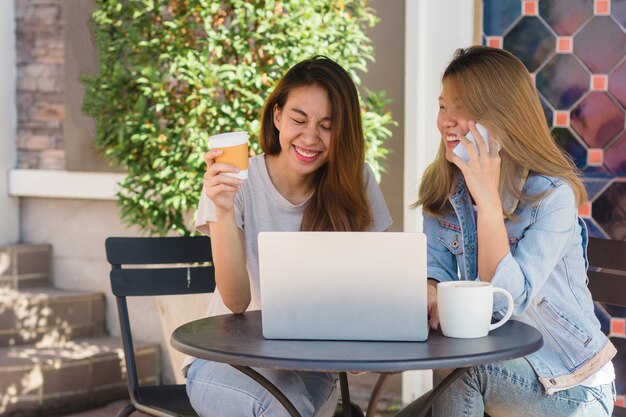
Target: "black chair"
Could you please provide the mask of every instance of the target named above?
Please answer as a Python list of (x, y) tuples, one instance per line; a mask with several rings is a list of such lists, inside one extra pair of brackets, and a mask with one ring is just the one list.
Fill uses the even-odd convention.
[(128, 389), (131, 402), (118, 413), (117, 417), (125, 417), (136, 411), (159, 417), (174, 416), (197, 416), (188, 399), (185, 385), (140, 386), (138, 378), (126, 297), (208, 293), (213, 292), (215, 288), (215, 280), (209, 237), (176, 237), (154, 238), (110, 237), (105, 242), (107, 258), (112, 267), (110, 277), (112, 292), (116, 297), (127, 372)]
[(593, 299), (597, 302), (619, 306), (626, 307), (626, 241), (621, 241), (597, 238), (590, 237), (587, 252), (589, 263), (589, 271), (588, 269), (589, 282), (588, 286), (592, 294)]
[[(215, 290), (215, 278), (209, 237), (109, 237), (105, 243), (107, 258), (112, 268), (110, 275), (112, 292), (116, 297), (124, 352), (127, 370), (127, 377), (130, 401), (116, 416), (125, 417), (136, 411), (159, 417), (178, 416), (197, 416), (188, 399), (185, 385), (140, 386), (138, 378), (126, 297), (131, 296), (153, 296), (210, 293)], [(344, 372), (341, 376), (341, 390), (343, 398), (349, 398), (346, 376)], [(362, 417), (363, 413), (357, 404), (350, 402), (350, 414), (354, 417)], [(344, 416), (344, 410), (339, 402), (335, 415)]]
[[(600, 303), (624, 307), (626, 307), (626, 241), (620, 241), (607, 239), (593, 238), (589, 238), (589, 242), (587, 252), (589, 263), (589, 268), (588, 272), (589, 282), (588, 286), (591, 292), (593, 300)], [(615, 407), (613, 413), (613, 417), (626, 417), (626, 409), (621, 407)]]

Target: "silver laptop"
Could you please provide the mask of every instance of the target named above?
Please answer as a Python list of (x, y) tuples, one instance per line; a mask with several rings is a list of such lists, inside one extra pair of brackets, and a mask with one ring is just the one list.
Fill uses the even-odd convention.
[(258, 236), (263, 336), (269, 339), (361, 340), (410, 341), (425, 341), (428, 335), (426, 287), (426, 236), (421, 233), (361, 232), (261, 232)]

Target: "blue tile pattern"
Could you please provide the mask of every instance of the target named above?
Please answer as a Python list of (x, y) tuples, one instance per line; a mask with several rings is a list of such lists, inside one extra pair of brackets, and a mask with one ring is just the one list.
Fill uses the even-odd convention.
[(504, 36), (503, 47), (518, 57), (525, 65), (530, 72), (536, 71), (541, 64), (550, 56), (555, 52), (556, 38), (537, 17), (527, 16), (522, 19)]
[(605, 92), (591, 92), (581, 101), (571, 113), (571, 125), (589, 147), (596, 148), (602, 148), (624, 130), (625, 117), (624, 112)]
[(554, 113), (551, 107), (543, 95), (539, 94), (541, 104), (546, 118), (546, 122), (551, 125), (554, 115)]
[(610, 184), (610, 179), (604, 178), (598, 178), (588, 177), (583, 179), (583, 183), (585, 187), (587, 194), (589, 200), (592, 201), (606, 189)]
[(622, 107), (626, 108), (626, 60), (625, 60), (613, 70), (609, 76), (608, 89), (611, 94), (615, 97), (622, 106)]
[(567, 54), (559, 54), (553, 56), (551, 60), (537, 73), (536, 80), (537, 88), (553, 107), (558, 110), (568, 110), (589, 90), (590, 80), (590, 75), (579, 61), (574, 56)]
[(593, 202), (593, 217), (601, 228), (606, 231), (609, 236), (613, 239), (620, 240), (626, 240), (626, 182), (615, 182)]
[(626, 132), (624, 132), (606, 148), (604, 159), (604, 164), (609, 172), (623, 177), (626, 176)]
[(623, 30), (626, 30), (626, 0), (613, 0), (611, 5), (612, 10), (611, 14), (620, 25)]
[(503, 33), (521, 14), (521, 5), (519, 0), (484, 0), (484, 26), (483, 31), (486, 36), (497, 35)]
[(539, 13), (549, 27), (551, 27), (558, 36), (571, 36), (577, 31), (579, 27), (593, 15), (593, 0), (560, 0), (558, 1), (539, 1)]
[(577, 168), (584, 169), (587, 164), (587, 149), (582, 145), (580, 141), (569, 128), (554, 128), (552, 131), (553, 136), (559, 145), (569, 154)]
[(626, 54), (626, 34), (614, 21), (610, 16), (595, 16), (574, 38), (574, 53), (578, 57), (585, 63), (592, 73), (601, 74), (607, 74)]

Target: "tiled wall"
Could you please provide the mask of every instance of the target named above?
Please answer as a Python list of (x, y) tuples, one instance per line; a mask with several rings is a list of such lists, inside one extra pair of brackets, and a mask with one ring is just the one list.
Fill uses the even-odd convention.
[[(587, 224), (592, 236), (622, 240), (626, 239), (626, 0), (483, 0), (483, 44), (503, 48), (513, 53), (523, 62), (534, 77), (547, 120), (557, 141), (569, 153), (580, 170), (588, 193), (589, 201), (579, 208), (579, 212)], [(626, 407), (626, 309), (599, 305), (596, 310), (604, 329), (618, 349), (618, 355), (614, 361), (617, 376), (618, 406)]]

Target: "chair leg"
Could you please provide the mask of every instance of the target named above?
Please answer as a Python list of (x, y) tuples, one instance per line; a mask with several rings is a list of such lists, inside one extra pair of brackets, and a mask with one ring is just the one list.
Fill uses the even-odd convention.
[[(365, 417), (365, 415), (363, 411), (359, 406), (359, 405), (353, 402), (350, 403), (350, 408), (351, 416), (354, 417)], [(344, 403), (340, 400), (337, 404), (333, 417), (343, 417), (345, 416), (344, 409)]]
[(364, 417), (365, 415), (363, 411), (357, 403), (351, 402), (350, 406), (351, 408), (351, 413), (352, 417)]
[(343, 406), (343, 413), (344, 417), (352, 417), (352, 409), (349, 391), (349, 386), (346, 372), (339, 372), (340, 383), (341, 395), (341, 399)]
[(366, 417), (374, 417), (377, 411), (377, 406), (388, 378), (392, 373), (381, 373), (372, 392), (367, 408)]
[(136, 411), (136, 409), (132, 403), (130, 403), (126, 405), (117, 413), (116, 417), (127, 417), (135, 411)]

